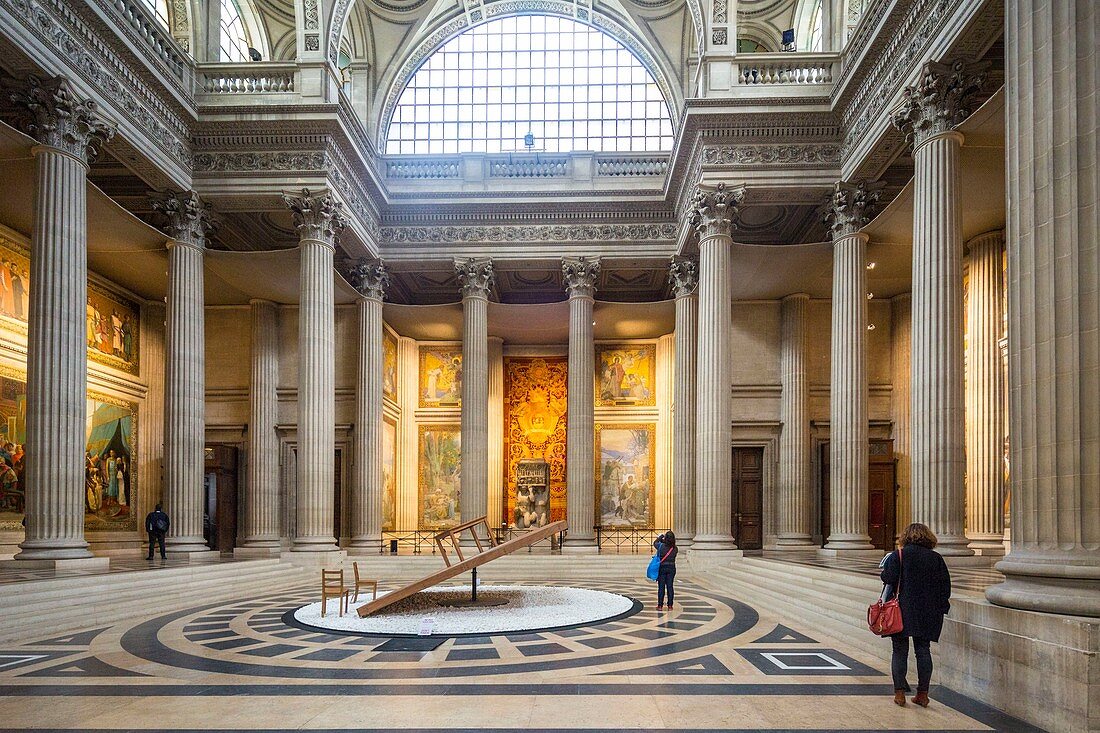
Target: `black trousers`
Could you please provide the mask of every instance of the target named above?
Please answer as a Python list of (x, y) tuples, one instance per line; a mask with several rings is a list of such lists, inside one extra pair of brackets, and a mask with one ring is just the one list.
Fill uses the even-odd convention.
[(148, 534), (149, 540), (149, 546), (147, 559), (152, 559), (154, 552), (154, 544), (159, 542), (160, 553), (161, 559), (166, 558), (165, 545), (165, 533), (158, 533), (152, 532)]
[[(909, 650), (909, 636), (899, 635), (891, 636), (892, 646), (891, 670), (895, 690), (911, 691), (906, 680)], [(913, 637), (913, 645), (917, 663), (917, 673), (918, 679), (917, 688), (918, 692), (929, 690), (930, 679), (933, 669), (933, 664), (930, 649), (930, 640)]]
[(658, 572), (657, 580), (658, 594), (658, 606), (664, 605), (664, 599), (667, 591), (668, 605), (672, 606), (674, 599), (674, 580), (676, 572), (676, 565), (660, 565)]

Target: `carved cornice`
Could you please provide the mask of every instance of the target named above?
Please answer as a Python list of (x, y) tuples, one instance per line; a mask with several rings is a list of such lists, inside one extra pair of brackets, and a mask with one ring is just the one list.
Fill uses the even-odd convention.
[(570, 298), (579, 297), (593, 298), (596, 290), (596, 283), (600, 273), (601, 267), (599, 258), (578, 257), (580, 258), (562, 258), (562, 267), (563, 283), (568, 293)]
[(671, 259), (669, 270), (669, 280), (676, 298), (686, 297), (695, 293), (698, 285), (698, 264), (697, 259), (677, 256)]
[(462, 298), (473, 297), (488, 298), (494, 283), (494, 271), (491, 259), (484, 258), (476, 259), (455, 259), (454, 264), (455, 272), (461, 284)]
[(908, 144), (918, 146), (931, 138), (952, 130), (971, 114), (972, 104), (984, 85), (990, 63), (959, 59), (949, 64), (929, 61), (923, 65), (917, 84), (904, 88), (902, 105), (892, 114), (892, 124), (904, 133)]
[(334, 245), (337, 233), (347, 225), (342, 213), (343, 206), (327, 192), (312, 193), (309, 189), (302, 189), (301, 194), (284, 194), (283, 199), (292, 212), (301, 239), (319, 241), (330, 246)]
[(380, 230), (381, 242), (386, 244), (405, 243), (442, 243), (546, 242), (599, 241), (618, 241), (667, 240), (675, 238), (677, 226), (672, 222), (656, 224), (558, 225), (447, 226), (384, 227)]
[(882, 182), (870, 182), (862, 181), (855, 183), (840, 181), (835, 184), (824, 218), (831, 237), (834, 241), (842, 237), (854, 234), (868, 224), (874, 216), (881, 191), (886, 185)]
[(382, 300), (390, 283), (390, 276), (384, 264), (381, 260), (372, 261), (361, 258), (348, 272), (348, 280), (358, 292), (367, 298)]
[(202, 201), (197, 193), (193, 191), (154, 194), (150, 197), (153, 210), (167, 218), (163, 228), (168, 236), (176, 243), (203, 248), (208, 234), (217, 227), (218, 221), (209, 204)]
[(740, 205), (744, 202), (745, 188), (730, 189), (722, 182), (713, 187), (700, 185), (694, 191), (691, 202), (692, 224), (702, 238), (714, 236), (729, 236), (736, 220)]
[(840, 146), (836, 144), (790, 144), (788, 145), (705, 145), (702, 150), (702, 160), (705, 165), (726, 165), (749, 166), (755, 165), (778, 166), (840, 165)]
[(328, 160), (323, 152), (279, 152), (266, 151), (262, 152), (199, 152), (195, 154), (193, 171), (197, 173), (204, 172), (303, 171), (322, 171), (326, 169)]
[(18, 124), (28, 134), (44, 145), (56, 148), (89, 164), (97, 157), (100, 147), (114, 136), (116, 128), (100, 115), (96, 102), (91, 99), (80, 99), (67, 79), (61, 76), (43, 79), (30, 74), (23, 82), (12, 84), (7, 96), (16, 104), (18, 112)]

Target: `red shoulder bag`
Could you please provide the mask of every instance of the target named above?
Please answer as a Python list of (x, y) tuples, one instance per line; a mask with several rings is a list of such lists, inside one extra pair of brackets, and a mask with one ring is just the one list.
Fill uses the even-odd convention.
[(897, 590), (892, 599), (884, 601), (880, 598), (877, 602), (869, 606), (867, 612), (867, 620), (870, 630), (878, 636), (888, 636), (900, 633), (903, 629), (903, 621), (899, 601), (901, 585), (901, 566), (902, 552), (900, 547), (898, 551), (899, 559), (899, 574)]

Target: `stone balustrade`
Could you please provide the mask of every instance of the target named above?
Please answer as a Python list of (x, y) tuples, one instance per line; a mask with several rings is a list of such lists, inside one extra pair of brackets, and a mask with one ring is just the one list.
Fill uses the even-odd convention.
[(249, 94), (276, 94), (291, 93), (295, 91), (295, 77), (298, 64), (290, 63), (252, 63), (240, 64), (217, 63), (198, 65), (198, 94), (228, 95)]
[(740, 57), (737, 61), (735, 78), (738, 85), (786, 85), (831, 84), (833, 80), (833, 68), (838, 58), (833, 54), (754, 54), (749, 58)]
[(393, 159), (385, 161), (386, 178), (402, 180), (434, 180), (459, 178), (461, 170), (461, 160), (458, 158), (434, 159)]
[(669, 159), (668, 155), (656, 155), (658, 156), (630, 157), (598, 157), (596, 161), (596, 176), (601, 177), (625, 177), (664, 176), (668, 169)]
[(111, 0), (110, 5), (119, 16), (121, 21), (135, 32), (140, 39), (146, 43), (151, 54), (164, 63), (177, 78), (182, 80), (186, 78), (191, 62), (186, 53), (171, 35), (152, 14), (146, 3), (141, 0)]

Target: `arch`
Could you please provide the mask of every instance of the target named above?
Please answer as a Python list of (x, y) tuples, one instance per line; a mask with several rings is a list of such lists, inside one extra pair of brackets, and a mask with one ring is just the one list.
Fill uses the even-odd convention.
[(805, 51), (816, 52), (821, 51), (824, 31), (822, 24), (823, 20), (822, 7), (823, 0), (799, 0), (795, 10), (793, 26), (795, 30), (796, 47), (797, 51)]
[(248, 48), (255, 48), (264, 59), (271, 59), (271, 51), (259, 13), (250, 0), (209, 0), (208, 4), (213, 12), (217, 1), (219, 37), (212, 47), (220, 50), (218, 61), (240, 62), (249, 61)]

